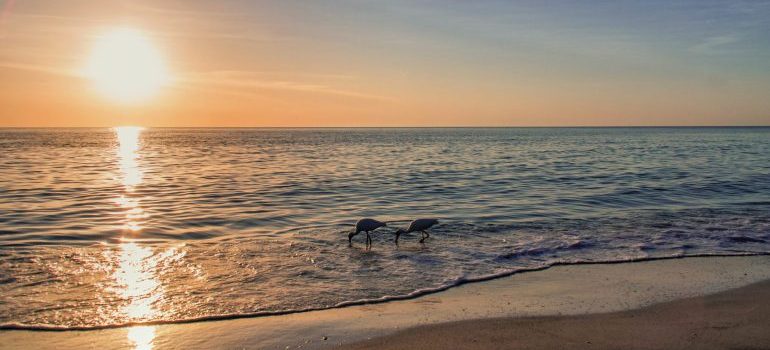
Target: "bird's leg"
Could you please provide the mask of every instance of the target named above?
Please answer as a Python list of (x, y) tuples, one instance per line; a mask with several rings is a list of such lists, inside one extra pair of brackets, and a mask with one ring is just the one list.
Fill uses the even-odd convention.
[(368, 231), (366, 232), (367, 238), (367, 245), (371, 246), (372, 242), (369, 232)]
[(418, 242), (423, 243), (426, 237), (425, 236), (426, 232), (425, 231), (421, 231), (422, 237), (420, 241)]

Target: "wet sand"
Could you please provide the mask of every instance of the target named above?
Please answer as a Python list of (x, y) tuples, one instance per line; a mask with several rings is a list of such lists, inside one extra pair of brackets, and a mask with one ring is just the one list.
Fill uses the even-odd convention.
[(560, 349), (568, 348), (575, 349), (770, 349), (770, 280), (709, 296), (691, 298), (660, 304), (642, 309), (611, 313), (572, 316), (509, 318), (470, 320), (427, 326), (416, 327), (387, 336), (342, 347), (342, 349)]
[[(768, 294), (770, 275), (770, 256), (708, 257), (660, 260), (631, 263), (558, 266), (542, 271), (523, 273), (485, 282), (468, 284), (415, 299), (277, 316), (86, 331), (49, 332), (31, 331), (0, 331), (0, 349), (104, 349), (320, 349), (347, 346), (354, 348), (424, 348), (469, 347), (500, 348), (587, 347), (623, 348), (632, 346), (664, 348), (726, 346), (770, 348), (766, 338), (761, 338), (756, 331), (770, 329), (763, 315), (770, 315)], [(719, 295), (713, 294), (748, 285), (753, 286)]]

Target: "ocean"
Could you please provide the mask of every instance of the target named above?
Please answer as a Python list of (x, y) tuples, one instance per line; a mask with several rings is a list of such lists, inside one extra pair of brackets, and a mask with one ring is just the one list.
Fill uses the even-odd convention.
[[(0, 328), (79, 329), (112, 327), (129, 324), (179, 322), (283, 313), (397, 299), (441, 290), (463, 283), (561, 264), (630, 261), (688, 256), (770, 254), (770, 128), (491, 128), (191, 129), (122, 127), (113, 129), (0, 129)], [(393, 243), (395, 230), (420, 216), (440, 219), (423, 245), (418, 234), (402, 235), (399, 246)], [(366, 216), (389, 222), (387, 227), (374, 231), (371, 250), (364, 246), (365, 235), (356, 236), (351, 248), (347, 239), (357, 220)]]

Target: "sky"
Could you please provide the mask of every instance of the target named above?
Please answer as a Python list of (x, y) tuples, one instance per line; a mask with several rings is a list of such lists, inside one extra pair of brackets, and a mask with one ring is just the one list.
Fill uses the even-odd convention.
[[(329, 1), (71, 0), (64, 1), (0, 0), (0, 127), (81, 126), (321, 126), (541, 126), (770, 125), (770, 1), (609, 1), (459, 1), (449, 0)], [(157, 93), (139, 102), (119, 103), (101, 94), (83, 70), (101, 34), (117, 28), (132, 28), (142, 33), (161, 56), (170, 78)]]

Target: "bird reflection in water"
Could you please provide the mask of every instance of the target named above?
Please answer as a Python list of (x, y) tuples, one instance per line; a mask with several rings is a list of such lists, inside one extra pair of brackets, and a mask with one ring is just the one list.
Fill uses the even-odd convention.
[[(143, 247), (127, 238), (120, 245), (120, 251), (118, 267), (112, 275), (117, 285), (115, 292), (129, 302), (122, 310), (128, 321), (135, 322), (149, 319), (156, 315), (157, 311), (154, 307), (154, 303), (163, 297), (163, 289), (157, 278), (157, 258), (153, 257), (153, 250), (148, 247)], [(142, 228), (142, 222), (147, 216), (140, 204), (140, 199), (135, 193), (135, 189), (142, 181), (142, 172), (138, 162), (139, 156), (141, 127), (116, 127), (115, 131), (117, 139), (117, 159), (120, 172), (120, 180), (124, 188), (123, 193), (115, 200), (116, 204), (125, 210), (125, 217), (123, 229), (132, 235), (138, 234)], [(128, 329), (127, 338), (137, 350), (148, 350), (152, 349), (155, 336), (155, 326), (135, 326)]]

